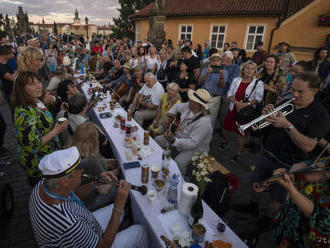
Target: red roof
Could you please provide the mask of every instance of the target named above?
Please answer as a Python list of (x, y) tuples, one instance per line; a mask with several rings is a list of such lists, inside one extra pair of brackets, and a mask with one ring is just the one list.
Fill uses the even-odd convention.
[[(283, 15), (287, 17), (293, 14), (314, 0), (167, 0), (164, 13), (168, 17), (197, 16), (213, 16), (217, 15), (226, 16), (278, 16)], [(149, 17), (155, 4), (151, 3), (135, 14), (131, 15), (131, 18), (142, 18)]]

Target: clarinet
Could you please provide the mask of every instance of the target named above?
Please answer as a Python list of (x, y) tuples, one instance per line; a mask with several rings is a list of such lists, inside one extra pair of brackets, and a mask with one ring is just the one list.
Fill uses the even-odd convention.
[[(86, 174), (82, 174), (82, 181), (83, 183), (87, 183), (95, 181), (102, 184), (110, 184), (118, 187), (119, 186), (119, 182), (110, 180), (106, 178), (102, 177), (95, 176)], [(145, 195), (147, 192), (147, 187), (144, 185), (140, 186), (132, 185), (131, 183), (131, 189), (135, 190), (139, 192), (143, 195)]]

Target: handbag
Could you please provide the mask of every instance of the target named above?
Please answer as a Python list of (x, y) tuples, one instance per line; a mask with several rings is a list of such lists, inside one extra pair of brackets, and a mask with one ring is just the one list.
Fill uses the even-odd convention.
[[(253, 106), (251, 105), (246, 107), (238, 112), (237, 111), (236, 117), (236, 121), (240, 124), (244, 124), (249, 122), (260, 116), (262, 108), (262, 104), (258, 103)], [(256, 81), (248, 97), (244, 98), (243, 102), (248, 102), (248, 100), (255, 89), (259, 81)]]

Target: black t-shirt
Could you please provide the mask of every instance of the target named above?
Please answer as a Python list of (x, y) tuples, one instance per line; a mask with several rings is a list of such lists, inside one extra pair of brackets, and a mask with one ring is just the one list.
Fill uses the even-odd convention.
[(11, 81), (6, 80), (4, 77), (5, 74), (8, 73), (12, 74), (14, 73), (10, 68), (8, 65), (9, 64), (4, 64), (0, 63), (0, 77), (2, 81), (3, 85), (3, 87), (5, 95), (10, 96), (11, 93), (13, 89), (13, 82)]
[(184, 59), (183, 62), (188, 66), (188, 70), (190, 70), (190, 72), (194, 72), (195, 69), (200, 68), (200, 64), (198, 58), (194, 57), (196, 56), (192, 56), (188, 59)]
[[(330, 118), (327, 112), (318, 100), (314, 100), (308, 107), (301, 109), (295, 110), (290, 114), (286, 116), (286, 117), (299, 132), (308, 137), (314, 139), (320, 139), (330, 132)], [(287, 164), (291, 164), (303, 161), (309, 159), (309, 155), (301, 150), (299, 147), (294, 144), (287, 132), (282, 128), (276, 128), (271, 125), (265, 130), (265, 133), (263, 141), (264, 149), (272, 153), (279, 159)]]
[[(193, 84), (197, 84), (197, 83), (193, 74), (192, 73), (188, 73), (186, 77), (182, 78), (180, 78), (180, 72), (176, 75), (175, 82), (181, 87), (179, 88), (185, 89), (189, 88), (189, 85)], [(182, 93), (180, 93), (180, 95), (183, 103), (188, 101), (188, 96), (186, 92)]]

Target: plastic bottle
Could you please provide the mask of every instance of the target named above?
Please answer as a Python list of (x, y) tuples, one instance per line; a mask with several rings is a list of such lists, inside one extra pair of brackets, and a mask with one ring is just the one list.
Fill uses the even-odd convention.
[(178, 176), (175, 174), (174, 173), (170, 179), (169, 183), (170, 183), (168, 192), (168, 196), (167, 197), (169, 202), (174, 204), (177, 203), (177, 188), (179, 181)]
[(81, 75), (84, 75), (85, 74), (84, 67), (83, 63), (81, 63), (80, 67), (80, 71)]

